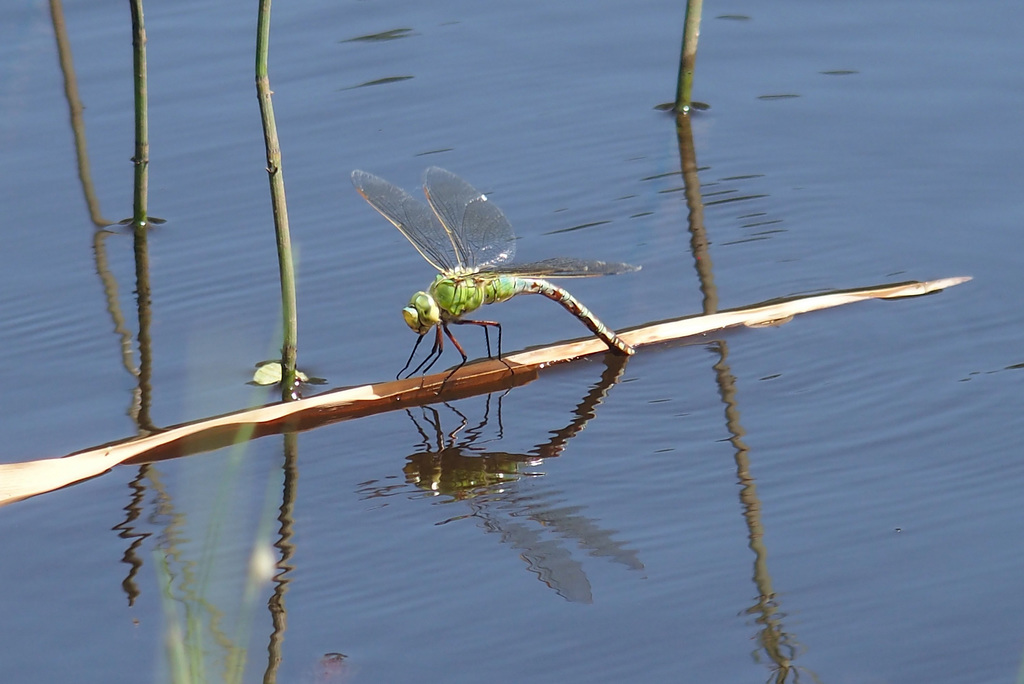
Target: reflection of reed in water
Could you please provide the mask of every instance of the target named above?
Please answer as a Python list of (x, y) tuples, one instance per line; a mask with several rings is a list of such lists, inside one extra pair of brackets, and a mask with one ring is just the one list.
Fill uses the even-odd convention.
[[(758, 647), (752, 654), (755, 661), (770, 663), (769, 682), (799, 681), (801, 674), (808, 673), (814, 681), (820, 681), (814, 672), (795, 666), (792, 661), (803, 649), (795, 637), (785, 630), (782, 621), (784, 615), (779, 606), (768, 567), (760, 500), (757, 493), (756, 482), (750, 472), (750, 449), (742, 439), (746, 433), (741, 423), (737, 394), (736, 380), (727, 361), (729, 352), (728, 341), (719, 340), (709, 346), (719, 354), (714, 369), (720, 398), (725, 407), (725, 423), (734, 452), (741, 507), (747, 527), (748, 546), (755, 554), (753, 576), (758, 598), (744, 613), (753, 616), (758, 629), (755, 639)], [(677, 115), (677, 135), (687, 208), (691, 250), (703, 299), (703, 311), (705, 315), (718, 312), (718, 299), (710, 251), (710, 242), (704, 224), (704, 203), (701, 193), (696, 154), (689, 115)]]
[(78, 173), (84, 196), (91, 220), (96, 227), (100, 228), (112, 224), (102, 216), (92, 180), (88, 156), (83, 113), (84, 108), (78, 90), (76, 74), (62, 6), (61, 0), (50, 0), (50, 9), (58, 53), (59, 61), (63, 77), (65, 94), (69, 107), (70, 119), (75, 145)]
[(142, 531), (136, 531), (134, 525), (142, 513), (146, 488), (144, 482), (149, 466), (143, 465), (129, 485), (133, 493), (131, 500), (123, 509), (126, 513), (126, 519), (111, 529), (119, 532), (119, 537), (123, 539), (130, 539), (131, 543), (125, 551), (121, 561), (129, 566), (128, 574), (121, 584), (128, 598), (128, 603), (131, 607), (141, 593), (135, 581), (135, 577), (144, 563), (138, 553), (139, 547), (151, 533)]

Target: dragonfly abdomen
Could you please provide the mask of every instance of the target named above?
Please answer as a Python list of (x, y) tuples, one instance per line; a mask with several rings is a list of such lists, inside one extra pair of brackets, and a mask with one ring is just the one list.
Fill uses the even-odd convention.
[(527, 278), (502, 276), (502, 280), (514, 281), (514, 292), (509, 297), (519, 293), (534, 294), (540, 294), (559, 303), (582, 322), (596, 335), (601, 339), (613, 350), (630, 356), (635, 353), (634, 348), (620, 338), (604, 324), (581, 302), (565, 290), (545, 280), (536, 278)]

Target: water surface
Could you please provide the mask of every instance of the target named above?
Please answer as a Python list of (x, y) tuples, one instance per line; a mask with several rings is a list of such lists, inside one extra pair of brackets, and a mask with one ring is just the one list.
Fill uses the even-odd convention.
[[(790, 294), (970, 274), (974, 281), (938, 295), (900, 302), (871, 302), (798, 318), (779, 328), (742, 330), (642, 351), (623, 366), (599, 357), (560, 367), (509, 393), (360, 419), (175, 460), (116, 468), (105, 476), (0, 510), (3, 681), (174, 681), (178, 652), (209, 680), (308, 682), (482, 681), (746, 681), (818, 676), (822, 682), (1008, 681), (1021, 664), (1020, 436), (1022, 247), (1018, 116), (1024, 94), (1017, 6), (871, 2), (822, 7), (793, 2), (705, 7), (695, 96), (712, 107), (691, 120), (709, 254), (702, 265), (721, 309)], [(700, 311), (707, 301), (694, 266), (676, 122), (653, 108), (673, 95), (683, 8), (666, 2), (486, 5), (455, 1), (438, 4), (353, 2), (274, 6), (271, 71), (299, 275), (300, 362), (335, 386), (381, 381), (396, 373), (413, 343), (398, 310), (433, 277), (429, 265), (352, 190), (347, 175), (361, 167), (414, 191), (425, 166), (443, 165), (489, 193), (516, 226), (523, 261), (562, 255), (642, 263), (640, 273), (571, 284), (573, 292), (615, 329)], [(95, 203), (86, 202), (50, 13), (42, 4), (0, 9), (0, 138), (5, 267), (0, 273), (4, 462), (54, 457), (138, 434), (135, 275), (131, 232), (116, 228), (96, 240), (95, 216), (117, 221), (131, 214), (133, 137), (129, 16), (123, 5), (65, 4)], [(254, 7), (192, 3), (148, 7), (152, 214), (168, 220), (148, 235), (153, 322), (150, 421), (160, 427), (264, 403), (273, 395), (245, 384), (254, 365), (278, 348), (277, 270), (258, 109), (253, 84)], [(523, 297), (486, 313), (503, 321), (507, 350), (579, 336), (585, 330), (548, 300)], [(278, 564), (277, 580), (246, 584), (253, 552)]]

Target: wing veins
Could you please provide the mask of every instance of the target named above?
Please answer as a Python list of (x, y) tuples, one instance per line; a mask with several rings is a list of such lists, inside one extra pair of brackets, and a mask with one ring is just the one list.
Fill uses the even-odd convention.
[(428, 206), (414, 198), (402, 189), (379, 177), (363, 171), (357, 170), (352, 172), (352, 182), (361, 196), (404, 235), (427, 262), (440, 272), (452, 272), (463, 270), (463, 262), (450, 233)]

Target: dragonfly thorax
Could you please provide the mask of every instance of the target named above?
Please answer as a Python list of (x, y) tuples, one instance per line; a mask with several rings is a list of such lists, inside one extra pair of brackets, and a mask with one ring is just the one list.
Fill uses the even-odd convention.
[(516, 294), (515, 280), (492, 274), (440, 275), (435, 279), (428, 291), (442, 311), (442, 317), (448, 316), (454, 320), (472, 312), (484, 305), (505, 301)]
[(486, 304), (504, 301), (517, 293), (512, 280), (491, 275), (451, 275), (439, 274), (426, 292), (422, 291), (415, 293), (407, 306), (403, 310), (403, 316), (411, 329), (420, 334), (424, 334), (439, 323), (454, 321)]

